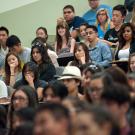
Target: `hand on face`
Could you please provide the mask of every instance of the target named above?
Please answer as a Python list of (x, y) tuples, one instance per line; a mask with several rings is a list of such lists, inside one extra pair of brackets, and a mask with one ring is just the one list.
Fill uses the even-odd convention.
[(77, 54), (77, 59), (81, 61), (82, 64), (85, 64), (85, 58), (86, 60), (85, 55), (83, 52), (81, 52)]
[(19, 63), (18, 59), (16, 58), (18, 57), (13, 54), (12, 54), (8, 56), (7, 61), (8, 64), (10, 68), (11, 74), (13, 72), (14, 73), (15, 68), (18, 67)]
[(28, 72), (25, 76), (26, 81), (30, 84), (33, 84), (34, 80), (34, 77), (30, 74)]
[(15, 63), (11, 63), (9, 66), (11, 66), (9, 67), (14, 69), (16, 65)]
[(14, 73), (16, 65), (15, 63), (11, 63), (10, 65), (9, 63), (11, 73)]
[(85, 64), (85, 55), (81, 57), (80, 56), (80, 60), (82, 64)]

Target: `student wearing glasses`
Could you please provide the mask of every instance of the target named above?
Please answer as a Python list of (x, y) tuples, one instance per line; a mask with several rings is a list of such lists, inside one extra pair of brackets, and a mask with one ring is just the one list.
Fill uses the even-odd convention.
[(104, 8), (102, 8), (98, 10), (96, 16), (96, 24), (98, 31), (98, 37), (101, 39), (103, 39), (106, 32), (107, 31), (109, 30), (112, 24), (110, 20), (110, 18), (108, 14), (108, 11)]
[(96, 13), (100, 8), (104, 8), (107, 9), (107, 10), (109, 14), (110, 19), (112, 16), (112, 8), (110, 6), (102, 4), (100, 4), (100, 0), (88, 0), (89, 5), (91, 9), (90, 9), (85, 13), (84, 13), (83, 17), (87, 22), (89, 25), (94, 25), (96, 21)]
[(45, 86), (46, 86), (46, 82), (42, 80), (39, 79), (38, 69), (37, 65), (33, 62), (28, 62), (23, 66), (22, 73), (22, 79), (18, 80), (15, 84), (14, 87), (15, 89), (23, 85), (28, 85), (34, 88), (35, 89), (36, 89), (38, 96), (39, 99), (43, 98), (42, 97), (42, 92)]
[(99, 39), (98, 38), (98, 31), (96, 27), (97, 26), (92, 25), (89, 25), (86, 30), (87, 38), (89, 42), (89, 56), (91, 57), (92, 63), (93, 63), (102, 67), (105, 68), (110, 66), (110, 64), (109, 64), (112, 60), (112, 53), (110, 48), (107, 44), (103, 42)]
[(29, 86), (21, 86), (17, 88), (12, 95), (11, 99), (11, 103), (9, 107), (10, 107), (9, 112), (9, 133), (7, 134), (11, 135), (12, 134), (14, 130), (13, 129), (13, 113), (18, 110), (23, 108), (27, 107), (35, 109), (36, 108), (38, 104), (38, 100), (37, 95), (35, 89)]

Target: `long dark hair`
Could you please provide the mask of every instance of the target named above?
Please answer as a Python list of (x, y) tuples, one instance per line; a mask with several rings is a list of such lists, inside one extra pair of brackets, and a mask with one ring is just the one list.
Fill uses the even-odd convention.
[(11, 75), (10, 71), (10, 67), (7, 60), (10, 55), (12, 55), (16, 57), (18, 61), (18, 70), (20, 73), (22, 69), (21, 68), (21, 61), (19, 57), (14, 53), (13, 52), (9, 52), (6, 56), (5, 61), (5, 81), (6, 85), (9, 85), (10, 81), (10, 73)]
[(63, 22), (59, 23), (56, 27), (56, 38), (57, 46), (56, 51), (57, 53), (61, 50), (62, 46), (62, 39), (58, 32), (58, 29), (63, 28), (67, 29), (66, 30), (65, 36), (66, 38), (67, 44), (70, 36), (71, 37), (70, 35), (69, 28), (66, 22)]
[[(37, 94), (35, 89), (27, 85), (23, 85), (23, 86), (18, 87), (13, 93), (11, 97), (11, 107), (13, 107), (13, 99), (16, 92), (21, 90), (22, 91), (27, 95), (29, 103), (28, 106), (32, 108), (36, 108), (38, 103), (38, 99)], [(14, 108), (13, 109), (14, 111)]]
[(90, 58), (88, 48), (85, 43), (81, 43), (83, 42), (76, 44), (78, 43), (76, 43), (74, 51), (74, 62), (73, 60), (72, 65), (77, 66), (79, 66), (79, 62), (76, 57), (75, 54), (79, 47), (81, 46), (85, 53), (85, 61), (87, 65), (90, 61)]
[(135, 41), (134, 30), (134, 28), (132, 24), (130, 23), (124, 23), (121, 27), (118, 35), (119, 41), (119, 46), (118, 50), (122, 49), (126, 42), (127, 41), (123, 38), (123, 34), (124, 32), (126, 27), (130, 27), (132, 32), (132, 39), (130, 44), (132, 44), (133, 41)]
[(13, 102), (14, 96), (17, 91), (21, 91), (25, 93), (27, 95), (29, 103), (28, 106), (32, 108), (36, 108), (38, 104), (38, 97), (35, 89), (27, 85), (23, 85), (25, 86), (21, 86), (16, 89), (13, 93), (11, 97), (11, 101), (9, 111), (9, 128), (10, 126), (9, 132), (11, 135), (12, 131), (13, 126), (12, 128), (13, 118), (13, 113), (15, 110), (15, 108), (13, 106)]
[(47, 49), (44, 45), (43, 42), (37, 41), (32, 44), (31, 53), (31, 60), (35, 62), (36, 64), (36, 61), (34, 60), (32, 55), (34, 47), (35, 49), (36, 47), (41, 55), (42, 61), (41, 59), (42, 63), (50, 63), (51, 61), (51, 60), (48, 54)]

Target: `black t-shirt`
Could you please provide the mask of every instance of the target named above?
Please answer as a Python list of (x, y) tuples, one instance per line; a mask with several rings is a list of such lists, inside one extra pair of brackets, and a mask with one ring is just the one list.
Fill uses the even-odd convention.
[(119, 31), (116, 31), (113, 27), (113, 29), (108, 30), (105, 35), (104, 38), (104, 39), (113, 43), (116, 43), (118, 40), (118, 35)]
[(73, 20), (71, 21), (73, 22), (68, 23), (69, 29), (71, 31), (77, 29), (75, 28), (79, 28), (81, 24), (86, 23), (86, 21), (82, 18), (78, 16), (75, 16)]
[(135, 53), (135, 40), (134, 38), (130, 45), (130, 54)]
[(39, 64), (38, 70), (39, 68), (39, 79), (42, 80), (46, 81), (47, 82), (52, 81), (54, 78), (55, 73), (56, 75), (56, 71), (54, 65), (51, 63), (47, 63), (49, 64), (45, 63), (40, 65)]
[[(80, 25), (84, 23), (86, 23), (86, 22), (82, 17), (76, 16), (75, 16), (73, 20), (69, 23), (68, 24), (70, 33), (71, 32), (74, 30), (79, 29)], [(76, 41), (79, 42), (79, 37), (78, 38), (77, 36)]]
[[(44, 87), (48, 84), (46, 82), (42, 80), (37, 80), (39, 81), (34, 82), (35, 89), (40, 88), (38, 87), (44, 88), (46, 88)], [(21, 86), (24, 85), (28, 85), (28, 83), (24, 80), (20, 79), (22, 80), (17, 81), (14, 86), (15, 90), (16, 89)]]

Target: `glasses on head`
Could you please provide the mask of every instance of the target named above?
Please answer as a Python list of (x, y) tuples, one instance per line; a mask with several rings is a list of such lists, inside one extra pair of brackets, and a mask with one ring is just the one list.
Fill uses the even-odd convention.
[(32, 48), (34, 46), (39, 46), (39, 47), (43, 45), (39, 42), (35, 42), (32, 44)]
[(14, 103), (17, 99), (18, 100), (23, 102), (23, 101), (27, 100), (27, 99), (21, 96), (16, 96), (18, 97), (13, 97), (12, 101), (13, 100)]
[(90, 65), (89, 67), (93, 70), (97, 70), (99, 68), (95, 65)]
[(64, 14), (68, 14), (72, 13), (72, 11), (64, 11)]

